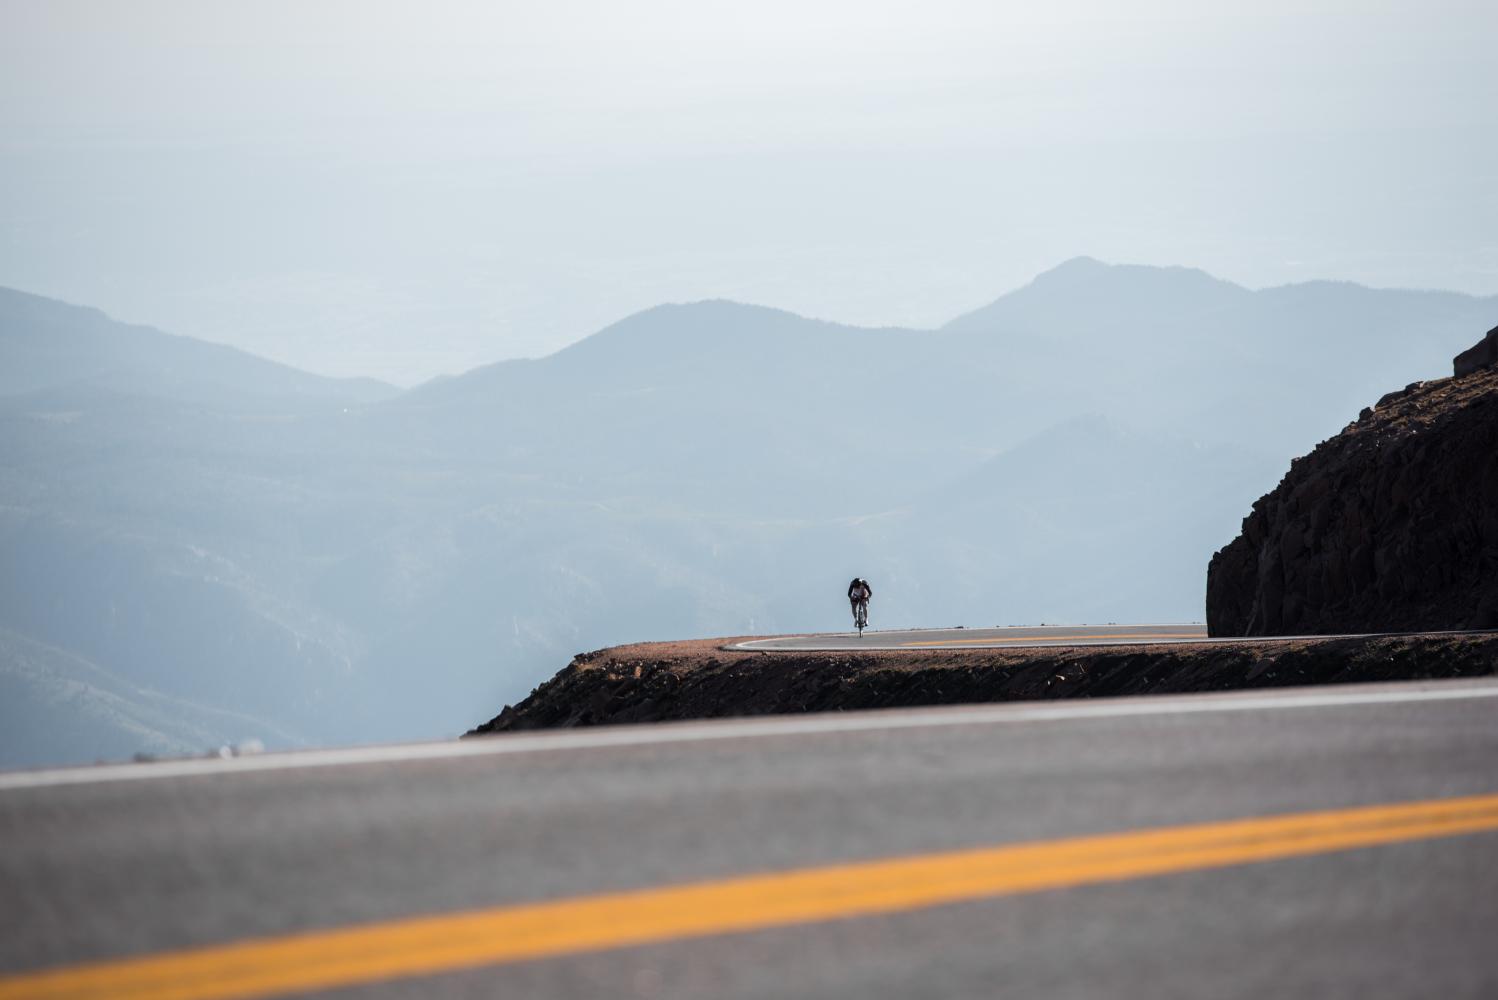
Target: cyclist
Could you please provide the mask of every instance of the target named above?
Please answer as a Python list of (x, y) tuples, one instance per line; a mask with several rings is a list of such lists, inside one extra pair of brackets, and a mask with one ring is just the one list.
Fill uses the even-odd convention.
[(855, 577), (848, 587), (848, 595), (851, 605), (855, 625), (861, 635), (867, 624), (868, 602), (872, 595), (872, 589), (864, 579)]

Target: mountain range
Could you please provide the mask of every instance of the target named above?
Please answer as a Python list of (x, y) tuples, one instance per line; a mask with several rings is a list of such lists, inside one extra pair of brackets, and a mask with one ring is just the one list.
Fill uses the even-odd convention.
[(321, 378), (214, 344), (117, 323), (94, 311), (0, 288), (0, 765), (199, 750), (252, 737), (273, 746), (444, 736), (523, 694), (579, 649), (634, 640), (844, 628), (843, 586), (856, 573), (874, 583), (873, 626), (1201, 619), (1206, 562), (1289, 463), (1389, 389), (1444, 372), (1451, 356), (1498, 319), (1498, 299), (1321, 282), (1252, 291), (1191, 269), (1108, 265), (1080, 257), (938, 330), (860, 329), (726, 301), (666, 305), (634, 315), (546, 359), (502, 362), (404, 391), (377, 382)]

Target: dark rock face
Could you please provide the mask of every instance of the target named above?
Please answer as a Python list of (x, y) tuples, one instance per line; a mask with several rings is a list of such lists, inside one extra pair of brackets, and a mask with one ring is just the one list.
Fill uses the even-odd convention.
[(1498, 367), (1485, 367), (1462, 377), (1415, 384), (1385, 397), (1337, 435), (1296, 461), (1276, 489), (1255, 503), (1239, 537), (1214, 555), (1208, 571), (1206, 620), (1213, 636), (1409, 631), (1498, 627)]
[(1459, 378), (1472, 373), (1482, 368), (1498, 364), (1498, 327), (1494, 327), (1478, 344), (1456, 356), (1453, 361), (1454, 375)]

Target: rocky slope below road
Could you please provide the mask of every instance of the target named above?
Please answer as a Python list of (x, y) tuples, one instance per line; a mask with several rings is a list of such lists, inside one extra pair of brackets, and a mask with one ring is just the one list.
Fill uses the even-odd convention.
[(1238, 538), (1214, 555), (1208, 571), (1207, 620), (1212, 636), (1233, 636), (1375, 632), (1498, 627), (1498, 368), (1488, 366), (1461, 377), (1418, 383), (1383, 398), (1344, 430), (1295, 463), (1276, 489), (1255, 503)]
[(950, 650), (793, 653), (737, 651), (721, 648), (733, 639), (623, 646), (581, 655), (522, 702), (472, 730), (467, 736), (523, 730), (644, 722), (992, 702), (1218, 691), (1317, 684), (1498, 675), (1498, 635), (1435, 636), (1358, 639), (1261, 640), (1218, 644), (1057, 648), (1022, 650)]

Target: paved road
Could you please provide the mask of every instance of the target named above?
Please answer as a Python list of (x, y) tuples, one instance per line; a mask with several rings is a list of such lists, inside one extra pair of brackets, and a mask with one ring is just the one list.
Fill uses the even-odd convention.
[[(237, 973), (267, 995), (278, 967), (285, 987), (346, 997), (1163, 997), (1498, 996), (1498, 799), (1498, 683), (1486, 681), (922, 710), (508, 736), (485, 741), (0, 776), (0, 998), (36, 995), (24, 972), (134, 956), (175, 956), (130, 970), (107, 969), (96, 996), (123, 996), (131, 976), (193, 974), (185, 948), (351, 927), (374, 929), (249, 948)], [(824, 890), (806, 921), (753, 922), (787, 890), (784, 871), (806, 869)], [(1480, 810), (1462, 826), (1421, 804), (1417, 821), (1337, 812), (1307, 822), (1304, 813), (1434, 801)], [(577, 942), (655, 926), (654, 943), (600, 950)], [(829, 919), (842, 902), (886, 885), (889, 899), (850, 919)], [(543, 956), (468, 969), (475, 947)], [(405, 923), (459, 912), (481, 935), (463, 943), (458, 924)], [(417, 976), (361, 985), (371, 967)], [(1016, 844), (1032, 844), (1024, 864), (1001, 870)], [(956, 891), (947, 905), (923, 905), (921, 893)], [(1287, 816), (1246, 830), (1220, 821)], [(658, 889), (703, 882), (691, 899)], [(748, 888), (721, 879), (770, 872)], [(236, 960), (210, 950), (220, 977)], [(562, 929), (548, 945), (540, 928), (549, 919)], [(560, 912), (537, 901), (583, 899)], [(165, 978), (137, 995), (167, 995)], [(917, 857), (894, 871), (880, 859)]]
[(747, 641), (735, 647), (750, 650), (792, 651), (945, 648), (1020, 648), (1054, 646), (1145, 644), (1213, 641), (1207, 639), (1206, 625), (1199, 623), (1149, 625), (1063, 625), (1023, 627), (967, 628), (876, 631), (806, 635)]

